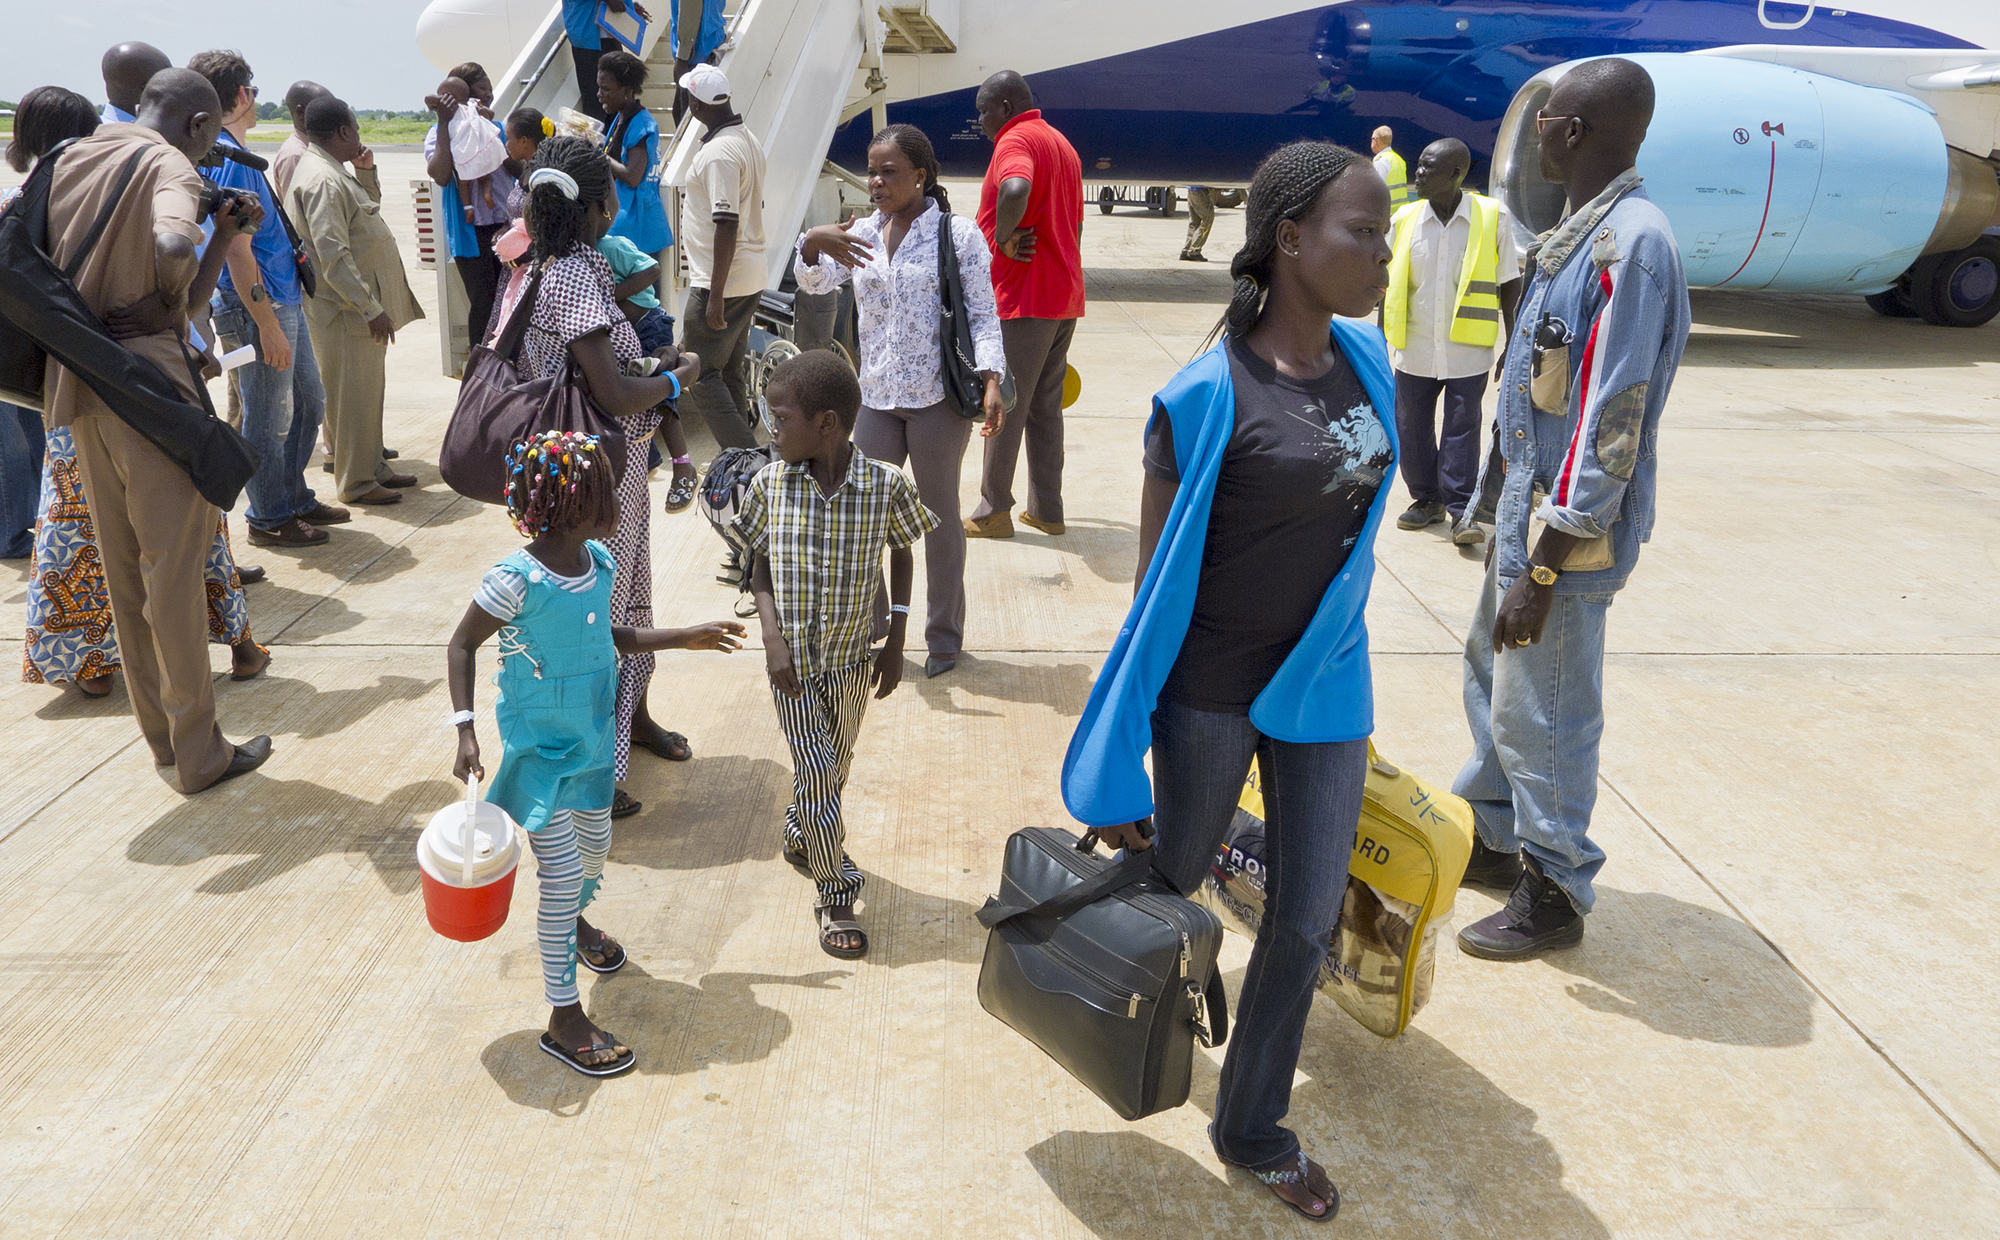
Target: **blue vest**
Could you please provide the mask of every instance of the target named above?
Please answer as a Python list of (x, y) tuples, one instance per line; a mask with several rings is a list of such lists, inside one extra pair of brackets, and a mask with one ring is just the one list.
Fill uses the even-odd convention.
[[(1181, 483), (1145, 576), (1102, 669), (1068, 748), (1062, 774), (1063, 799), (1072, 816), (1090, 827), (1133, 822), (1153, 813), (1152, 785), (1142, 762), (1152, 742), (1150, 718), (1188, 630), (1195, 603), (1216, 480), (1235, 425), (1235, 399), (1227, 350), (1220, 344), (1181, 370), (1155, 398), (1155, 415), (1170, 416)], [(1364, 615), (1373, 573), (1372, 546), (1387, 502), (1392, 466), (1374, 499), (1359, 538), (1300, 641), (1250, 707), (1250, 722), (1265, 736), (1295, 744), (1363, 739), (1373, 731), (1372, 689)], [(1331, 337), (1356, 372), (1395, 451), (1394, 384), (1384, 338), (1373, 324), (1335, 318)]]

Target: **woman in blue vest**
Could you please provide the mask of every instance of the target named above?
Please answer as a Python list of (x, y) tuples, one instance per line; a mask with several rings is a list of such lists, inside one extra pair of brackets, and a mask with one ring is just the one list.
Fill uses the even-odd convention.
[(1334, 1216), (1339, 1193), (1279, 1120), (1286, 1114), (1307, 1014), (1342, 902), (1364, 782), (1373, 706), (1364, 615), (1373, 568), (1372, 549), (1395, 460), (1393, 383), (1382, 333), (1365, 322), (1388, 283), (1390, 193), (1365, 156), (1332, 144), (1300, 141), (1277, 150), (1260, 165), (1249, 191), (1245, 243), (1230, 265), (1235, 284), (1222, 342), (1189, 364), (1157, 395), (1147, 432), (1136, 599), (1097, 681), (1064, 763), (1063, 793), (1071, 813), (1123, 848), (1148, 848), (1134, 821), (1154, 816), (1159, 870), (1184, 893), (1198, 888), (1229, 826), (1253, 757), (1258, 763), (1267, 819), (1266, 911), (1244, 979), (1209, 1135), (1220, 1159), (1253, 1172), (1293, 1209), (1315, 1220)]
[(653, 257), (660, 273), (658, 292), (664, 298), (669, 290), (665, 252), (673, 240), (656, 176), (659, 165), (660, 132), (655, 120), (640, 98), (648, 72), (645, 63), (629, 52), (615, 51), (602, 55), (598, 70), (599, 98), (610, 117), (605, 147), (617, 193), (619, 210), (608, 235), (627, 237), (641, 252)]

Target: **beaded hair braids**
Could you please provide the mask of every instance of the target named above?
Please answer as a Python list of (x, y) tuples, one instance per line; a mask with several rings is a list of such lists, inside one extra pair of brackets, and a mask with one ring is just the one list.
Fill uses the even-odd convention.
[(563, 532), (614, 518), (617, 511), (616, 478), (597, 437), (579, 432), (545, 431), (516, 443), (507, 456), (506, 508), (519, 534), (530, 539), (549, 532)]
[(1278, 226), (1283, 220), (1300, 218), (1311, 209), (1326, 186), (1354, 166), (1370, 167), (1369, 162), (1357, 152), (1328, 142), (1300, 141), (1283, 146), (1266, 157), (1254, 174), (1246, 205), (1246, 236), (1244, 245), (1232, 259), (1230, 269), (1234, 284), (1231, 301), (1217, 329), (1226, 328), (1230, 336), (1240, 336), (1251, 330), (1259, 320), (1270, 279)]

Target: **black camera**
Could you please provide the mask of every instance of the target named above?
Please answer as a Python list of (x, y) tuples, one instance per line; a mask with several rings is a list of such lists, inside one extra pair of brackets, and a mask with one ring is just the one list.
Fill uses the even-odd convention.
[(258, 197), (246, 191), (223, 187), (204, 177), (197, 210), (197, 223), (204, 223), (219, 212), (225, 204), (232, 204), (240, 210), (245, 207), (258, 205)]

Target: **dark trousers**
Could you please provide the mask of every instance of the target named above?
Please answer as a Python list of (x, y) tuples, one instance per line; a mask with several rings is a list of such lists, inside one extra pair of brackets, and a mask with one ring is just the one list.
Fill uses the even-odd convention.
[[(1414, 502), (1445, 504), (1454, 521), (1461, 517), (1476, 485), (1479, 463), (1481, 402), (1487, 381), (1486, 373), (1455, 379), (1436, 379), (1408, 374), (1398, 370), (1396, 374), (1396, 412), (1401, 474)], [(1443, 391), (1444, 407), (1441, 436), (1436, 422), (1439, 392)]]
[(41, 412), (0, 402), (0, 558), (14, 559), (32, 556), (45, 448), (45, 436)]
[(1218, 1156), (1254, 1171), (1296, 1166), (1299, 1138), (1278, 1123), (1287, 1113), (1306, 1020), (1345, 894), (1348, 864), (1361, 808), (1367, 761), (1367, 742), (1287, 743), (1262, 736), (1246, 715), (1205, 712), (1163, 700), (1151, 718), (1158, 867), (1181, 892), (1197, 890), (1233, 818), (1253, 756), (1258, 763), (1266, 813), (1266, 906), (1239, 993), (1234, 998), (1234, 1023), (1223, 1064), (1210, 1136)]
[(700, 415), (720, 447), (756, 447), (753, 425), (758, 415), (748, 391), (746, 369), (747, 346), (752, 317), (762, 294), (750, 294), (724, 300), (724, 327), (719, 332), (711, 329), (706, 321), (710, 290), (691, 288), (682, 321), (683, 345), (701, 358), (701, 373), (678, 403)]
[(502, 224), (475, 225), (474, 231), (478, 242), (478, 254), (471, 257), (455, 257), (454, 262), (468, 298), (468, 348), (484, 341), (496, 296), (501, 272), (500, 262), (493, 250), (494, 239), (506, 226)]
[(599, 100), (597, 92), (597, 69), (603, 50), (601, 45), (587, 48), (572, 43), (572, 52), (579, 92), (578, 110), (608, 125), (609, 119)]
[(1064, 522), (1061, 483), (1063, 464), (1062, 388), (1075, 319), (1014, 318), (1001, 320), (1005, 358), (1016, 382), (1017, 402), (998, 434), (985, 440), (980, 503), (972, 515), (979, 520), (995, 512), (1009, 512), (1014, 505), (1013, 480), (1025, 437), (1028, 462), (1028, 512), (1044, 522)]

